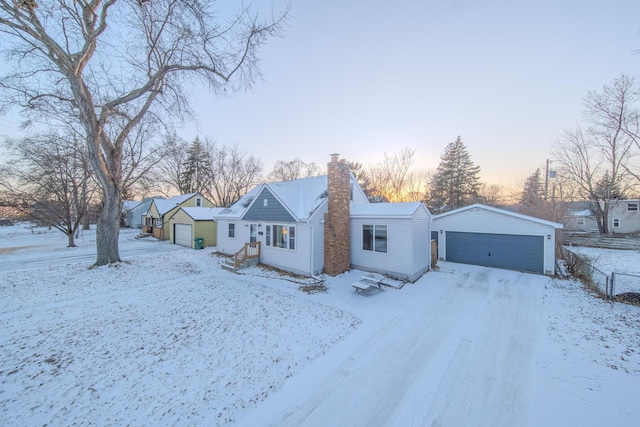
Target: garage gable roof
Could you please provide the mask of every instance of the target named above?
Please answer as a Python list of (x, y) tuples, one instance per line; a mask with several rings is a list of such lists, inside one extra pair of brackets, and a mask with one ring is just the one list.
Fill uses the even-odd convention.
[(214, 220), (214, 217), (221, 212), (225, 208), (219, 208), (215, 207), (211, 208), (205, 207), (184, 207), (180, 209), (182, 209), (188, 216), (194, 220)]
[(484, 210), (525, 220), (545, 225), (550, 226), (556, 229), (563, 229), (563, 224), (558, 223), (510, 211), (481, 204), (474, 204), (434, 216), (432, 220), (437, 220), (437, 219), (476, 209)]

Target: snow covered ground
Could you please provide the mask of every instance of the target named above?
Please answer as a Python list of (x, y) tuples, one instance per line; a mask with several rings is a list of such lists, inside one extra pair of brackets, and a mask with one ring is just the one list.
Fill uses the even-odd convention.
[[(196, 251), (149, 239), (134, 240), (135, 231), (123, 230), (120, 247), (126, 261), (116, 266), (89, 269), (95, 253), (93, 231), (84, 232), (77, 248), (66, 248), (66, 238), (60, 232), (16, 226), (0, 229), (0, 426), (61, 425), (381, 425), (602, 426), (637, 426), (640, 422), (637, 387), (640, 382), (640, 308), (596, 299), (577, 282), (530, 274), (449, 263), (398, 290), (389, 288), (362, 296), (349, 285), (363, 273), (354, 271), (326, 280), (327, 293), (306, 294), (299, 289), (304, 280), (253, 267), (237, 275), (221, 270), (222, 259), (209, 248)], [(631, 265), (640, 265), (638, 252)]]

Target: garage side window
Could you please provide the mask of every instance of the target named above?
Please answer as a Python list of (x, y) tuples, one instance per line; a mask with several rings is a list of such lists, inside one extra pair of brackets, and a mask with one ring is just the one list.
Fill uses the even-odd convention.
[(369, 225), (365, 224), (363, 227), (363, 232), (362, 234), (363, 238), (362, 249), (370, 251), (383, 253), (387, 253), (387, 225)]
[(231, 238), (235, 238), (235, 223), (229, 223), (228, 226), (228, 237)]

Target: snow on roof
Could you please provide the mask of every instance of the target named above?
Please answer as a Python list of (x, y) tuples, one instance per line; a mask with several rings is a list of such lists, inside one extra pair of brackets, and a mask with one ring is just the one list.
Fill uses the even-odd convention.
[(410, 217), (419, 209), (422, 203), (418, 202), (398, 202), (396, 203), (372, 203), (352, 206), (350, 210), (351, 217)]
[(327, 175), (313, 177), (289, 181), (267, 184), (266, 186), (298, 220), (306, 219), (312, 215), (320, 205), (327, 197)]
[(327, 197), (327, 175), (266, 184), (262, 184), (255, 187), (230, 207), (225, 209), (218, 215), (219, 217), (238, 218), (243, 217), (247, 210), (264, 189), (268, 189), (292, 214), (298, 220), (303, 220), (312, 215)]
[(143, 202), (132, 200), (126, 200), (121, 203), (123, 203), (122, 206), (123, 210), (127, 210), (125, 211), (131, 210)]
[(264, 183), (253, 188), (243, 196), (237, 201), (229, 207), (223, 209), (216, 217), (229, 218), (238, 218), (242, 217), (255, 198), (260, 192), (264, 187)]
[(570, 212), (571, 217), (572, 216), (578, 217), (585, 216), (592, 216), (593, 214), (591, 210), (589, 209), (585, 209), (580, 211)]
[(182, 210), (190, 217), (195, 220), (213, 220), (215, 216), (219, 214), (224, 208), (212, 207), (183, 207)]
[(454, 215), (468, 210), (479, 209), (485, 210), (522, 219), (539, 223), (551, 226), (555, 228), (562, 229), (563, 225), (559, 223), (554, 222), (526, 215), (502, 209), (481, 204), (475, 204), (467, 206), (461, 208), (437, 215), (433, 217), (434, 220), (451, 215)]
[(189, 194), (181, 195), (172, 197), (168, 199), (155, 199), (154, 202), (158, 211), (160, 215), (164, 215), (168, 212), (192, 197), (199, 193), (191, 193)]

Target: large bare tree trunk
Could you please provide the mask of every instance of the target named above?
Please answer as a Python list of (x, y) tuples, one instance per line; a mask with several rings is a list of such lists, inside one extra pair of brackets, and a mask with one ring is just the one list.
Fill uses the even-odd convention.
[(121, 207), (120, 193), (113, 185), (103, 189), (105, 193), (103, 196), (103, 208), (98, 220), (96, 232), (97, 258), (95, 266), (104, 265), (121, 261), (119, 253), (119, 245), (120, 205)]

